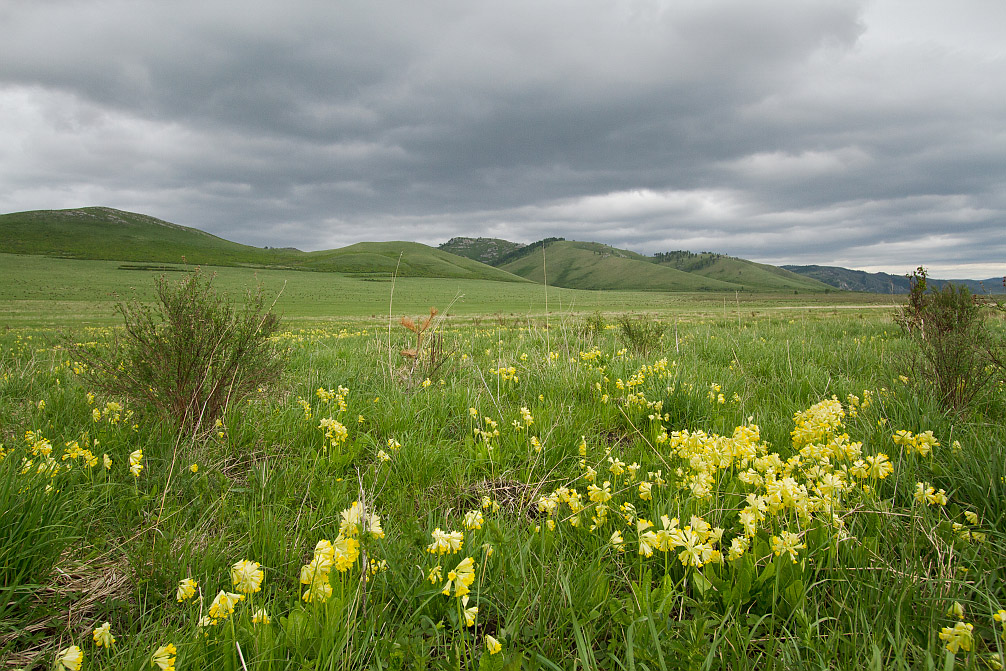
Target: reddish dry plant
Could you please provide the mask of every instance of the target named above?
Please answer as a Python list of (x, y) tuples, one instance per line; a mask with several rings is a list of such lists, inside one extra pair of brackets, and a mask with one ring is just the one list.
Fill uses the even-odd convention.
[(416, 335), (416, 342), (414, 347), (402, 350), (400, 354), (414, 361), (419, 358), (422, 348), (423, 335), (429, 328), (433, 319), (438, 313), (436, 307), (431, 307), (429, 316), (417, 323), (409, 317), (402, 317), (400, 323), (403, 327), (412, 332)]

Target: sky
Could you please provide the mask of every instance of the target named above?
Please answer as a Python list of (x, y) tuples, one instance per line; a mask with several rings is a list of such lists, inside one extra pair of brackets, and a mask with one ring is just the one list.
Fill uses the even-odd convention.
[(410, 240), (436, 245), (456, 236), (486, 236), (527, 243), (548, 236), (601, 242), (647, 254), (678, 249), (719, 252), (770, 264), (819, 264), (903, 274), (924, 264), (932, 276), (983, 279), (1006, 274), (1006, 2), (999, 0), (436, 0), (218, 1), (214, 0), (1, 0), (0, 19), (0, 213), (102, 205), (150, 215), (246, 244), (318, 250), (377, 240)]

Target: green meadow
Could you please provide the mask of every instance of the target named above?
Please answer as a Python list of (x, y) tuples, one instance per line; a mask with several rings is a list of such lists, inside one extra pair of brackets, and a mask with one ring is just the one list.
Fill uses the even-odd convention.
[[(184, 278), (192, 268), (123, 269), (124, 262), (33, 257), (0, 254), (0, 560), (0, 663), (11, 669), (764, 669), (999, 669), (1004, 645), (1006, 546), (1006, 389), (994, 384), (964, 414), (944, 411), (925, 382), (905, 366), (911, 343), (894, 322), (891, 298), (857, 294), (584, 291), (472, 279), (372, 278), (306, 271), (214, 268), (216, 288), (238, 300), (259, 285), (284, 319), (273, 343), (287, 366), (281, 379), (229, 404), (220, 420), (188, 436), (140, 402), (97, 393), (70, 344), (101, 352), (121, 322), (114, 307), (121, 300), (153, 301), (155, 277)], [(421, 339), (399, 320), (427, 315), (431, 305), (440, 309)]]
[[(744, 316), (775, 310), (795, 311), (861, 308), (867, 310), (892, 306), (894, 298), (868, 294), (782, 291), (777, 293), (721, 292), (593, 291), (548, 287), (538, 284), (469, 279), (417, 277), (363, 277), (332, 272), (215, 266), (206, 269), (215, 275), (215, 287), (240, 302), (250, 290), (261, 287), (266, 295), (275, 298), (277, 312), (293, 322), (351, 318), (380, 318), (386, 326), (390, 306), (394, 315), (427, 311), (432, 306), (466, 318), (501, 314), (509, 318), (550, 314), (582, 314), (594, 312), (676, 313)], [(0, 255), (0, 326), (65, 325), (116, 325), (115, 303), (135, 299), (146, 302), (154, 298), (154, 280), (161, 275), (182, 277), (196, 266), (93, 260), (82, 260), (9, 254)]]

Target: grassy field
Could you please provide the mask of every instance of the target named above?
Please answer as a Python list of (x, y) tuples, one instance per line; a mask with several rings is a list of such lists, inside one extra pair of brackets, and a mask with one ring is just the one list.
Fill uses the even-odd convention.
[[(946, 414), (900, 366), (908, 344), (891, 320), (892, 311), (867, 305), (861, 296), (710, 296), (550, 291), (547, 328), (541, 286), (411, 279), (395, 284), (394, 319), (466, 295), (424, 340), (436, 344), (415, 362), (399, 353), (415, 343), (413, 332), (386, 323), (391, 284), (310, 273), (258, 274), (268, 292), (288, 281), (279, 305), (290, 319), (275, 343), (286, 353), (287, 373), (280, 382), (229, 406), (221, 422), (189, 439), (138, 405), (94, 395), (79, 364), (53, 341), (52, 324), (69, 327), (78, 343), (106, 338), (114, 295), (151, 296), (151, 273), (117, 270), (115, 263), (54, 260), (38, 272), (5, 255), (5, 269), (19, 269), (23, 284), (3, 283), (0, 351), (0, 554), (0, 662), (8, 668), (73, 668), (79, 650), (83, 669), (518, 669), (841, 669), (994, 668), (1003, 647), (1006, 555), (1006, 394), (1000, 386), (965, 417)], [(641, 312), (664, 329), (660, 339), (631, 338), (616, 324), (623, 311)], [(219, 288), (243, 289), (249, 271), (220, 270)]]
[[(396, 313), (425, 312), (431, 305), (461, 316), (490, 316), (500, 313), (508, 318), (546, 314), (546, 297), (550, 314), (604, 312), (679, 313), (751, 317), (769, 310), (829, 309), (834, 306), (890, 306), (893, 299), (876, 295), (838, 292), (831, 294), (781, 292), (754, 294), (747, 292), (723, 294), (572, 290), (541, 285), (464, 279), (410, 277), (404, 278), (364, 278), (328, 272), (217, 267), (206, 269), (216, 275), (215, 286), (241, 301), (248, 290), (260, 285), (268, 296), (278, 296), (276, 311), (295, 321), (354, 318), (387, 320), (389, 302)], [(0, 328), (36, 325), (115, 325), (115, 303), (134, 298), (145, 301), (153, 297), (154, 280), (161, 275), (181, 276), (193, 268), (169, 263), (162, 266), (176, 271), (132, 269), (139, 265), (114, 261), (75, 260), (7, 254), (0, 255)]]

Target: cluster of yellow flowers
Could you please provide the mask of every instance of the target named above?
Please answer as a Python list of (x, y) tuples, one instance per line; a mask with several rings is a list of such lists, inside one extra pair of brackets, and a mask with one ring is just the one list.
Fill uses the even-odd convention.
[(512, 382), (516, 383), (519, 382), (519, 377), (517, 373), (517, 369), (513, 366), (505, 367), (500, 367), (489, 371), (493, 374), (499, 376), (502, 381), (507, 382)]
[[(77, 645), (71, 645), (57, 653), (55, 661), (56, 671), (81, 671), (85, 657), (82, 649)], [(162, 671), (175, 671), (177, 648), (171, 643), (157, 647), (150, 657), (150, 665), (158, 667)], [(105, 622), (100, 626), (94, 629), (92, 633), (92, 638), (96, 647), (108, 649), (114, 645), (116, 640), (110, 631), (110, 622)]]
[(323, 430), (326, 442), (323, 444), (326, 450), (330, 447), (337, 448), (347, 440), (348, 436), (348, 429), (340, 422), (332, 418), (321, 418), (318, 428)]
[(892, 435), (894, 443), (904, 447), (908, 454), (918, 453), (922, 457), (931, 455), (933, 447), (937, 447), (941, 445), (930, 429), (915, 436), (912, 432), (905, 430), (899, 430)]
[[(345, 573), (355, 564), (360, 555), (360, 537), (365, 533), (374, 538), (383, 538), (384, 534), (379, 515), (365, 512), (363, 505), (358, 500), (341, 513), (340, 532), (334, 542), (323, 538), (316, 545), (312, 560), (301, 568), (300, 582), (308, 587), (302, 595), (303, 600), (310, 603), (324, 603), (332, 596), (330, 575), (333, 568), (340, 573)], [(387, 563), (377, 562), (367, 567), (372, 574), (387, 567)]]
[(340, 413), (347, 410), (346, 398), (349, 393), (349, 389), (339, 385), (337, 389), (326, 389), (320, 386), (315, 392), (317, 397), (323, 402), (330, 403), (334, 400)]

